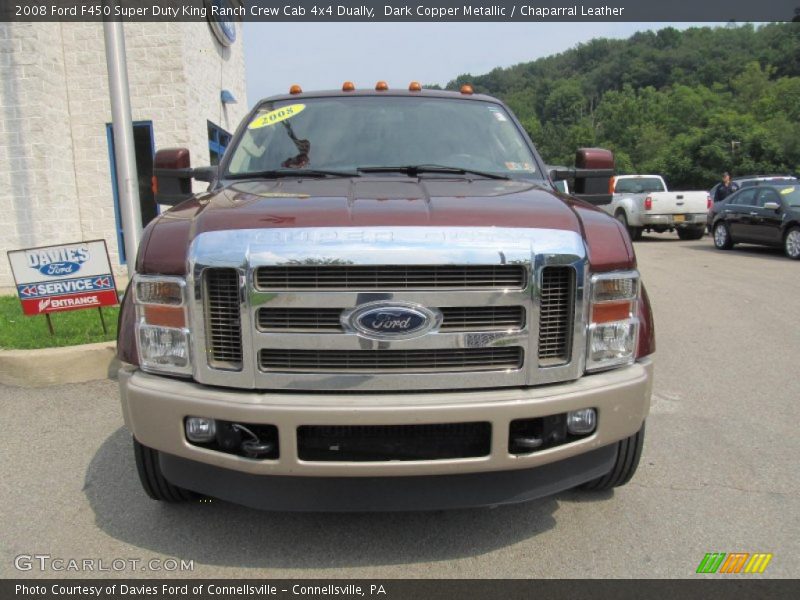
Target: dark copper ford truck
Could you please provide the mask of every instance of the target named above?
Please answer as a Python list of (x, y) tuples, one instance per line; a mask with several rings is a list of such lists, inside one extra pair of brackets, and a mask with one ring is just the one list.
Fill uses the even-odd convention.
[[(548, 173), (528, 136), (504, 103), (465, 87), (459, 92), (390, 89), (381, 82), (375, 89), (304, 93), (299, 89), (260, 102), (241, 124), (219, 167), (191, 168), (186, 149), (167, 149), (157, 153), (155, 182), (159, 203), (174, 205), (146, 228), (121, 313), (118, 344), (122, 406), (143, 487), (153, 499), (178, 502), (208, 495), (249, 506), (279, 510), (398, 510), (490, 505), (524, 501), (577, 486), (597, 490), (622, 485), (635, 473), (641, 452), (652, 384), (653, 323), (630, 239), (620, 223), (592, 205), (605, 202), (614, 157), (604, 149), (579, 149), (575, 168)], [(558, 193), (553, 179), (571, 177), (575, 196)], [(207, 192), (191, 195), (191, 179), (210, 182)]]

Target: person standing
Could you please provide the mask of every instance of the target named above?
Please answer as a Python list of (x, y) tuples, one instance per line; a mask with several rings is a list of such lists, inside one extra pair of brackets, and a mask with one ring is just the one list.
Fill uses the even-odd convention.
[(722, 182), (718, 185), (714, 195), (714, 203), (720, 202), (739, 189), (737, 184), (733, 183), (728, 172), (724, 172), (722, 175)]

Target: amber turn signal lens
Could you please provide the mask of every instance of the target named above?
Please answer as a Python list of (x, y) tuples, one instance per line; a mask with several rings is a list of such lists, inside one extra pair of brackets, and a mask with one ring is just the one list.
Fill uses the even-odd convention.
[(610, 302), (592, 305), (592, 323), (606, 323), (625, 320), (631, 317), (632, 309), (632, 302), (628, 301)]
[(350, 81), (345, 81), (342, 86), (342, 90), (343, 92), (347, 92), (354, 91), (355, 87), (354, 83)]
[(300, 85), (296, 84), (295, 84), (290, 87), (289, 93), (293, 95), (302, 93), (302, 89)]
[(152, 176), (151, 179), (151, 190), (154, 195), (158, 195), (158, 180), (156, 176)]
[(415, 81), (412, 81), (409, 85), (409, 91), (412, 91), (417, 92), (422, 90), (422, 87), (420, 83)]
[(460, 91), (462, 94), (471, 95), (474, 93), (473, 87), (469, 84), (465, 84), (461, 86)]
[(173, 328), (181, 328), (185, 327), (185, 321), (183, 308), (177, 307), (158, 305), (145, 305), (144, 312), (145, 322), (150, 325)]
[(377, 91), (387, 91), (389, 88), (387, 82), (383, 81), (378, 81), (375, 87), (376, 92)]

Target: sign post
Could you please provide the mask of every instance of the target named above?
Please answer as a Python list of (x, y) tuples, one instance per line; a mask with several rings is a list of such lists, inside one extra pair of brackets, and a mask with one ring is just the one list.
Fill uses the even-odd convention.
[(24, 314), (30, 316), (45, 314), (50, 334), (54, 334), (50, 313), (89, 308), (98, 308), (105, 334), (107, 330), (101, 308), (118, 304), (118, 296), (105, 241), (103, 239), (9, 251), (8, 255), (18, 294)]

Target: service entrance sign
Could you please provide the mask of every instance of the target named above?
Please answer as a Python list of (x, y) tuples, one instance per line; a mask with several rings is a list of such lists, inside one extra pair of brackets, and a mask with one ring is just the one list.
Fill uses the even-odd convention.
[(116, 305), (119, 301), (104, 239), (80, 242), (9, 251), (8, 255), (24, 314), (29, 316), (71, 310)]

